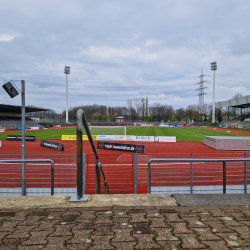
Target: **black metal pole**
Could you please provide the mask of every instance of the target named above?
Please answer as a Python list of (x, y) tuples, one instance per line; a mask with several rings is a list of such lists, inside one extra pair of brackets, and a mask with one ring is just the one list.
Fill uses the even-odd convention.
[[(191, 190), (191, 194), (193, 194), (193, 165), (192, 160), (190, 163), (190, 180)], [(190, 157), (192, 159), (193, 158), (193, 154), (191, 152)]]
[(226, 161), (223, 161), (223, 194), (226, 194)]
[(82, 168), (82, 124), (83, 110), (79, 109), (77, 112), (77, 198), (78, 200), (82, 198), (83, 186), (83, 182), (82, 177), (83, 173)]
[[(247, 191), (247, 161), (245, 161), (244, 177), (244, 192), (246, 195)], [(247, 153), (245, 153), (245, 158), (247, 158)]]
[(81, 110), (82, 112), (83, 124), (87, 135), (91, 145), (93, 151), (95, 155), (95, 157), (99, 162), (99, 159), (96, 148), (94, 142), (93, 137), (92, 139), (91, 133), (88, 126), (86, 117), (85, 116), (84, 112), (85, 111)]
[(100, 190), (101, 192), (100, 181), (100, 162), (99, 164), (98, 160), (96, 160), (96, 194), (100, 194), (101, 193)]

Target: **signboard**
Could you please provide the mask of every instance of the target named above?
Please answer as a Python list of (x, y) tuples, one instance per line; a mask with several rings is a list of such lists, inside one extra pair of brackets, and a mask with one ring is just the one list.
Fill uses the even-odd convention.
[[(61, 141), (62, 140), (77, 140), (77, 136), (75, 135), (62, 135)], [(87, 141), (88, 139), (87, 135), (82, 135), (82, 140)], [(97, 140), (98, 140), (98, 135), (92, 135), (92, 137), (94, 141)]]
[[(7, 136), (6, 140), (15, 141), (22, 141), (22, 136), (14, 135), (7, 135)], [(34, 136), (25, 136), (25, 141), (36, 141), (36, 137)]]
[(104, 142), (98, 141), (97, 148), (98, 149), (103, 149), (119, 151), (135, 153), (145, 153), (145, 147), (144, 145), (126, 144), (122, 143)]
[(45, 140), (41, 140), (40, 146), (52, 149), (59, 151), (65, 151), (64, 144), (50, 141)]
[(4, 133), (5, 131), (5, 129), (0, 129), (0, 133)]
[[(105, 141), (128, 141), (147, 142), (176, 142), (176, 137), (174, 136), (143, 136), (125, 135), (92, 135), (92, 137), (94, 141), (98, 140)], [(61, 141), (62, 140), (77, 140), (77, 136), (75, 135), (62, 135)], [(88, 139), (87, 135), (84, 135), (82, 136), (83, 140), (88, 140)]]

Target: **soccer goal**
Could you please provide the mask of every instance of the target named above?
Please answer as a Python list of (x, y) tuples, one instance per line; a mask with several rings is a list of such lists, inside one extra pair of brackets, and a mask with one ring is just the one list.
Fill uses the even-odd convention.
[(90, 126), (90, 131), (92, 135), (126, 135), (126, 126)]

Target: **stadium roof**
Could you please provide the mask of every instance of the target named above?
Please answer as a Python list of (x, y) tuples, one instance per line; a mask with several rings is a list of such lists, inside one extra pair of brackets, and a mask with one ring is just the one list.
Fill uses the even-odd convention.
[(250, 95), (247, 96), (239, 98), (232, 99), (227, 101), (220, 102), (216, 102), (215, 105), (216, 108), (228, 107), (243, 108), (249, 108), (250, 106)]
[[(0, 112), (3, 113), (14, 113), (21, 114), (22, 110), (21, 112), (22, 107), (20, 106), (16, 106), (10, 105), (0, 104)], [(33, 107), (27, 107), (26, 105), (25, 110), (26, 113), (32, 112), (43, 111), (47, 111), (48, 109)]]

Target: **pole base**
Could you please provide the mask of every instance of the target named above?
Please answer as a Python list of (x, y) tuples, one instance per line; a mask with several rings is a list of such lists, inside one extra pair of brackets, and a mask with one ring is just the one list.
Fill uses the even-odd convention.
[(72, 196), (69, 201), (70, 202), (75, 202), (86, 201), (84, 202), (88, 201), (89, 197), (89, 195), (84, 195), (82, 196), (84, 197), (80, 198), (76, 196)]

